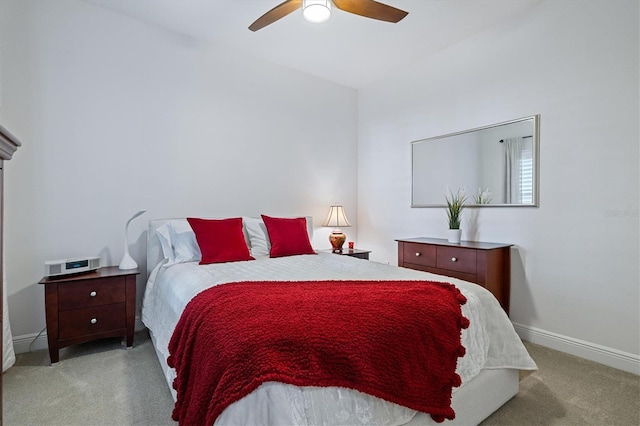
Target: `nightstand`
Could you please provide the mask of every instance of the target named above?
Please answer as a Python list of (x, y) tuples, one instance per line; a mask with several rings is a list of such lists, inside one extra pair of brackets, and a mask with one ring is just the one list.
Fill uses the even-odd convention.
[(333, 251), (332, 249), (326, 250), (321, 250), (321, 251), (335, 254), (339, 255), (343, 255), (357, 258), (367, 260), (369, 260), (369, 253), (372, 252), (367, 250), (353, 249), (347, 249), (349, 248), (338, 251)]
[(59, 349), (64, 347), (97, 339), (122, 336), (126, 338), (126, 346), (131, 347), (133, 343), (136, 300), (136, 275), (140, 273), (137, 269), (121, 270), (116, 266), (100, 268), (93, 272), (57, 277), (45, 277), (39, 283), (45, 285), (45, 301), (47, 332), (50, 358), (53, 365), (59, 361)]

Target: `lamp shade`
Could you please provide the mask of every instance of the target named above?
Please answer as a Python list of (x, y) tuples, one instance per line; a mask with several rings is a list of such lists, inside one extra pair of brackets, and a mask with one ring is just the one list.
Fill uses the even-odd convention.
[(349, 222), (343, 207), (342, 205), (331, 205), (330, 209), (327, 217), (321, 226), (330, 227), (337, 227), (335, 228), (344, 227), (350, 227), (351, 225)]
[(313, 23), (321, 23), (326, 21), (330, 18), (331, 12), (331, 0), (303, 0), (303, 16), (306, 21)]

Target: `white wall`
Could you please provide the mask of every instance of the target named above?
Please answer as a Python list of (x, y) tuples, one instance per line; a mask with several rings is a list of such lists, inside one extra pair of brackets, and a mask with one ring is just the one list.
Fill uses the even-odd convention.
[(479, 240), (516, 244), (512, 260), (511, 317), (519, 332), (532, 339), (640, 373), (639, 286), (639, 65), (638, 1), (546, 1), (521, 16), (449, 48), (359, 92), (358, 220), (360, 245), (372, 250), (372, 259), (397, 263), (395, 238), (425, 236), (445, 238), (446, 216), (444, 209), (410, 209), (410, 141), (422, 139), (540, 113), (541, 117), (540, 164), (540, 208), (487, 208), (466, 211), (462, 216), (479, 215)]
[[(1, 122), (24, 143), (5, 170), (5, 238), (7, 281), (11, 324), (14, 337), (31, 336), (45, 327), (43, 289), (37, 282), (42, 278), (44, 260), (98, 254), (103, 265), (118, 264), (123, 254), (123, 229), (126, 219), (143, 207), (149, 211), (130, 225), (132, 255), (144, 269), (147, 219), (191, 215), (221, 216), (242, 215), (312, 215), (318, 227), (334, 201), (341, 201), (356, 225), (357, 94), (354, 90), (210, 46), (79, 1), (2, 0), (0, 26), (2, 62)], [(316, 228), (315, 247), (329, 248), (328, 229)], [(144, 276), (138, 279), (138, 301), (142, 294)], [(357, 228), (347, 230), (353, 240)]]
[[(493, 208), (465, 211), (465, 217), (478, 214), (480, 240), (514, 243), (512, 274), (512, 318), (520, 332), (570, 351), (584, 342), (589, 350), (602, 349), (608, 362), (614, 354), (637, 365), (639, 350), (639, 253), (638, 4), (634, 1), (547, 1), (522, 16), (463, 42), (359, 92), (357, 100), (353, 90), (209, 46), (81, 2), (61, 0), (1, 0), (0, 5), (0, 121), (25, 143), (5, 169), (5, 246), (10, 315), (14, 336), (34, 336), (44, 325), (43, 289), (38, 284), (45, 259), (100, 254), (103, 264), (117, 264), (122, 256), (122, 226), (131, 213), (145, 207), (149, 212), (131, 225), (132, 253), (144, 268), (145, 222), (150, 218), (191, 215), (312, 214), (318, 225), (332, 201), (343, 201), (354, 226), (346, 233), (362, 247), (373, 250), (372, 259), (396, 263), (395, 238), (417, 236), (445, 237), (446, 215), (442, 209), (410, 209), (410, 141), (541, 113), (541, 199), (539, 208)], [(327, 230), (316, 228), (315, 246), (328, 248)]]

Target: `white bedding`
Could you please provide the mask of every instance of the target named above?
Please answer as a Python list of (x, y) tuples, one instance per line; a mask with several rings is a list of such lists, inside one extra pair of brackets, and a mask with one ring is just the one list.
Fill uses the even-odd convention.
[[(276, 280), (281, 281), (328, 280), (427, 280), (451, 282), (457, 286), (469, 301), (462, 307), (463, 314), (470, 320), (471, 326), (462, 332), (462, 342), (467, 354), (458, 360), (457, 371), (464, 385), (484, 369), (508, 368), (530, 370), (536, 367), (511, 325), (508, 318), (492, 294), (480, 286), (452, 278), (328, 253), (308, 255), (199, 266), (195, 261), (167, 266), (159, 265), (150, 275), (143, 302), (142, 320), (154, 335), (157, 349), (165, 359), (168, 355), (168, 342), (185, 306), (195, 295), (211, 286), (228, 282)], [(299, 387), (271, 382), (263, 385), (250, 395), (228, 407), (217, 420), (215, 424), (370, 424), (374, 418), (377, 424), (405, 424), (413, 418), (416, 411), (351, 390), (336, 388)], [(273, 401), (287, 401), (279, 405)]]

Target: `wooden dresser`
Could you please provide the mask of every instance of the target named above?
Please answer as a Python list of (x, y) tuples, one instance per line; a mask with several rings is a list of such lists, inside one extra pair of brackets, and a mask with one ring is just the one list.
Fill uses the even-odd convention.
[(458, 243), (450, 243), (445, 239), (423, 238), (413, 238), (409, 239), (398, 239), (398, 266), (452, 277), (472, 282), (484, 287), (492, 293), (500, 303), (504, 310), (509, 314), (510, 291), (510, 247), (514, 244), (485, 243), (481, 242), (465, 241)]

